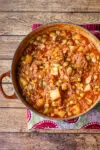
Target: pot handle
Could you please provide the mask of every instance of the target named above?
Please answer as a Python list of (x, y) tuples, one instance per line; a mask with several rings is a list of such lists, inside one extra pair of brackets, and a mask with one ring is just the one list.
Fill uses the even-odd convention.
[(2, 79), (7, 76), (10, 77), (10, 71), (9, 71), (5, 73), (4, 72), (1, 76), (0, 74), (0, 91), (3, 95), (5, 98), (12, 99), (16, 99), (17, 97), (15, 94), (15, 92), (12, 96), (11, 94), (10, 96), (5, 93), (2, 86)]

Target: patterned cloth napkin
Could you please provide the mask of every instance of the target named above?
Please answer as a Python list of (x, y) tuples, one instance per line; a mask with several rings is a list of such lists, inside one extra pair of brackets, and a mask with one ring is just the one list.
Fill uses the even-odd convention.
[[(74, 119), (73, 119), (66, 121), (57, 121), (49, 119), (47, 119), (38, 115), (34, 113), (28, 109), (27, 110), (27, 122), (29, 131), (31, 129), (82, 129), (80, 128), (85, 129), (96, 129), (100, 130), (100, 102), (96, 107), (87, 113), (81, 116)], [(100, 39), (100, 24), (83, 24), (85, 25), (80, 25), (92, 32), (96, 37)], [(33, 24), (32, 29), (33, 30), (38, 27), (42, 25), (40, 24)]]

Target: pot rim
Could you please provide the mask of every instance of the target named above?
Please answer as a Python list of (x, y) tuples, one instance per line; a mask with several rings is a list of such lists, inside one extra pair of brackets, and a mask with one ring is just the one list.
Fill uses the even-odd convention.
[(31, 111), (37, 115), (44, 117), (48, 119), (57, 120), (68, 120), (76, 118), (81, 116), (85, 114), (91, 110), (99, 103), (99, 100), (100, 96), (93, 105), (88, 109), (86, 109), (88, 110), (84, 112), (74, 116), (68, 118), (64, 118), (56, 117), (58, 118), (54, 117), (51, 117), (44, 115), (41, 113), (40, 113), (34, 109), (31, 105), (32, 104), (27, 103), (27, 106), (26, 103), (25, 98), (22, 99), (23, 95), (22, 98), (18, 93), (15, 86), (14, 87), (14, 82), (12, 74), (12, 70), (13, 62), (15, 58), (17, 53), (19, 50), (19, 48), (21, 44), (26, 38), (27, 37), (32, 33), (40, 28), (47, 27), (47, 26), (59, 24), (59, 25), (63, 24), (68, 25), (66, 24), (71, 25), (73, 25), (77, 27), (79, 27), (87, 32), (93, 36), (93, 38), (94, 38), (99, 42), (100, 42), (99, 40), (95, 35), (85, 28), (83, 26), (79, 25), (69, 22), (52, 22), (45, 24), (38, 27), (32, 31), (27, 35), (23, 38), (17, 47), (17, 48), (14, 54), (11, 65), (11, 69), (10, 74), (12, 81), (12, 82), (14, 89), (15, 93), (17, 96), (22, 102), (26, 107), (27, 108), (31, 110)]

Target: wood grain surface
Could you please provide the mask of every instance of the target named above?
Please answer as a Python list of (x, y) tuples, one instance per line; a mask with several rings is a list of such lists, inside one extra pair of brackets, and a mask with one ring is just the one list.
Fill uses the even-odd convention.
[[(98, 0), (72, 0), (74, 1), (66, 0), (37, 0), (16, 0), (18, 1), (12, 0), (0, 0), (0, 11), (42, 11), (42, 12), (46, 11), (55, 12), (55, 11), (60, 12), (76, 12), (74, 11), (79, 12), (100, 12), (100, 1)], [(5, 4), (3, 3), (6, 2)]]
[(53, 135), (49, 134), (29, 133), (4, 133), (6, 134), (1, 133), (0, 136), (0, 149), (4, 150), (8, 149), (7, 150), (41, 150), (41, 149), (46, 150), (99, 150), (100, 146), (100, 138), (98, 134), (93, 134), (91, 137), (91, 134), (51, 134)]
[[(31, 32), (32, 24), (37, 23), (45, 24), (49, 22), (72, 22), (76, 24), (95, 23), (100, 23), (100, 0), (78, 0), (74, 1), (66, 0), (26, 0), (0, 0), (0, 74), (10, 70), (11, 64), (13, 57), (15, 51), (22, 39), (30, 32)], [(41, 130), (37, 134), (38, 130), (29, 133), (27, 129), (26, 108), (20, 100), (16, 99), (12, 99), (12, 100), (4, 98), (0, 92), (0, 150), (39, 150), (43, 149), (44, 150), (100, 150), (100, 130), (55, 130), (51, 132), (51, 130)], [(6, 93), (10, 95), (14, 92), (13, 87), (9, 78), (4, 78), (2, 82), (3, 87)]]
[(24, 109), (20, 108), (22, 109), (18, 108), (0, 108), (0, 131), (5, 132), (20, 132), (27, 131), (27, 124), (26, 113), (26, 109), (22, 108)]
[(65, 13), (61, 12), (63, 13), (42, 12), (1, 12), (0, 15), (0, 35), (25, 35), (32, 31), (32, 24), (36, 23), (47, 24), (45, 23), (56, 22), (70, 22), (78, 24), (91, 23), (92, 25), (93, 21), (95, 23), (100, 23), (100, 13)]
[(7, 35), (3, 36), (0, 36), (0, 49), (1, 47), (0, 54), (0, 59), (5, 60), (5, 59), (9, 59), (13, 58), (14, 53), (18, 46), (21, 41), (25, 36), (8, 36), (10, 35), (6, 36)]

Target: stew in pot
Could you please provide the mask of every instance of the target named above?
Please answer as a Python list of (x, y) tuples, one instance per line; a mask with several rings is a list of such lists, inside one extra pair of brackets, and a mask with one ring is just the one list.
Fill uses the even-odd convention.
[(17, 78), (23, 95), (28, 102), (39, 112), (47, 116), (56, 118), (54, 117), (66, 118), (75, 116), (88, 110), (95, 102), (100, 95), (100, 54), (97, 50), (94, 44), (90, 41), (84, 36), (78, 33), (72, 31), (64, 30), (58, 29), (60, 30), (56, 30), (46, 31), (48, 32), (43, 32), (38, 35), (31, 40), (24, 51), (21, 57), (18, 65), (18, 69)]

